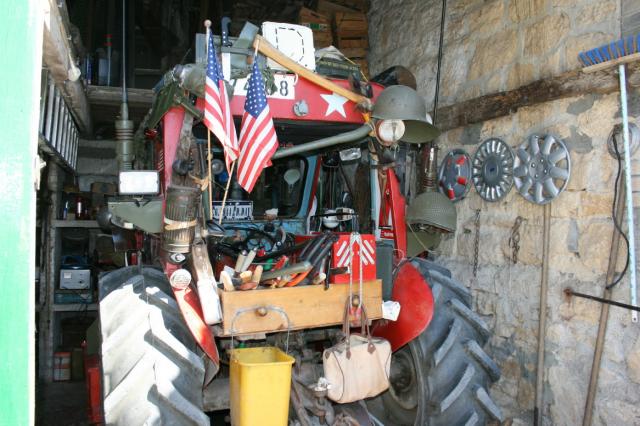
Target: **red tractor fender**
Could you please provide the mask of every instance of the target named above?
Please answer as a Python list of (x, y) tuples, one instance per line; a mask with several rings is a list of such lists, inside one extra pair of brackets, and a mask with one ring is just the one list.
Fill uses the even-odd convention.
[(394, 280), (392, 292), (392, 300), (400, 303), (400, 313), (396, 321), (382, 320), (376, 323), (372, 331), (373, 335), (387, 339), (390, 343), (394, 352), (424, 332), (432, 319), (434, 311), (434, 301), (430, 286), (418, 269), (409, 262), (405, 262), (400, 265)]

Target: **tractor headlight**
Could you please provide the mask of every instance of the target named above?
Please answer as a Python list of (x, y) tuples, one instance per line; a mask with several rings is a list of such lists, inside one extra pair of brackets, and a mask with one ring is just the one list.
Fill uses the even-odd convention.
[(397, 119), (386, 119), (382, 120), (378, 120), (375, 125), (376, 134), (378, 138), (382, 144), (387, 146), (392, 145), (396, 143), (402, 138), (405, 133), (405, 125), (403, 120)]

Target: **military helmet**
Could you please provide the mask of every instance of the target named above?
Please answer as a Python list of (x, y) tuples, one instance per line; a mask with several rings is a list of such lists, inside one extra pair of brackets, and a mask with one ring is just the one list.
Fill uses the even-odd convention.
[(427, 112), (425, 103), (421, 96), (414, 90), (410, 87), (398, 85), (393, 85), (384, 89), (377, 99), (372, 112), (372, 117), (381, 120), (388, 120), (395, 119), (403, 120), (405, 125), (405, 131), (400, 140), (410, 143), (424, 143), (435, 139), (441, 133), (438, 129), (427, 121)]

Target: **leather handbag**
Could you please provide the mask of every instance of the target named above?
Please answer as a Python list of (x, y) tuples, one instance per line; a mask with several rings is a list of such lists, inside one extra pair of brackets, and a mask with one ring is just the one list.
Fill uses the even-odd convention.
[(391, 345), (386, 339), (371, 336), (364, 306), (360, 306), (362, 310), (361, 323), (361, 334), (350, 333), (349, 314), (350, 299), (347, 299), (343, 329), (344, 336), (340, 342), (324, 351), (323, 356), (324, 377), (329, 381), (328, 398), (338, 403), (348, 403), (375, 396), (388, 389), (389, 381), (391, 354)]

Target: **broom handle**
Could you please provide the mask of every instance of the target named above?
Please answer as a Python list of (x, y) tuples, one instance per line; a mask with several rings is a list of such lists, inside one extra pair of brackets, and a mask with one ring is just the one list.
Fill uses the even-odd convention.
[(357, 104), (369, 104), (370, 100), (363, 96), (336, 84), (328, 79), (323, 77), (299, 64), (288, 57), (269, 43), (266, 39), (259, 35), (256, 35), (252, 46), (259, 52), (265, 56), (271, 59), (290, 71), (308, 80), (325, 89), (333, 92)]

